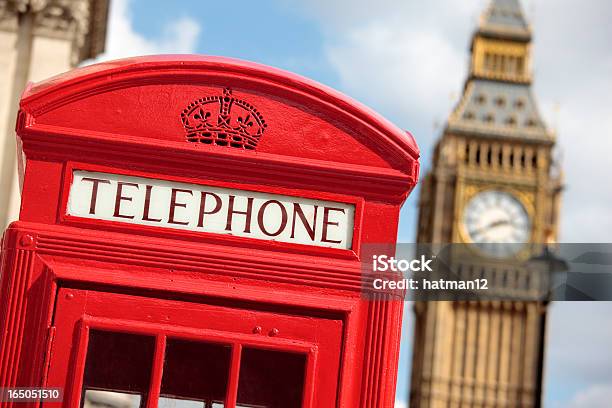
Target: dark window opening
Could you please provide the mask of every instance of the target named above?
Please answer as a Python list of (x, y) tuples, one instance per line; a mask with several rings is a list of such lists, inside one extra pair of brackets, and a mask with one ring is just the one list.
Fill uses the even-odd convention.
[(200, 406), (205, 408), (214, 407), (223, 407), (226, 394), (231, 357), (231, 347), (227, 345), (216, 344), (169, 338), (167, 342), (160, 396), (160, 406), (173, 406), (172, 402), (177, 406)]
[(517, 99), (515, 102), (515, 106), (517, 109), (521, 109), (523, 108), (525, 104), (523, 100), (521, 99)]
[(120, 401), (125, 407), (136, 408), (143, 406), (148, 392), (155, 346), (155, 337), (96, 330), (90, 330), (84, 376), (82, 406), (87, 402), (99, 406), (104, 404), (109, 405)]
[(277, 408), (298, 408), (302, 406), (303, 390), (303, 385), (305, 377), (306, 356), (301, 354), (274, 351), (249, 348), (243, 348), (241, 359), (237, 401), (237, 406)]

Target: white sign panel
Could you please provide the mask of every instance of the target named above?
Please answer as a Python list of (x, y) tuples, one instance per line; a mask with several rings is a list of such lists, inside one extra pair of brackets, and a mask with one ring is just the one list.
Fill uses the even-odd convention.
[(70, 189), (67, 212), (70, 216), (168, 228), (232, 235), (267, 240), (346, 249), (351, 249), (355, 209), (353, 204), (309, 199), (298, 197), (174, 182), (169, 181), (77, 170), (73, 172), (73, 181)]

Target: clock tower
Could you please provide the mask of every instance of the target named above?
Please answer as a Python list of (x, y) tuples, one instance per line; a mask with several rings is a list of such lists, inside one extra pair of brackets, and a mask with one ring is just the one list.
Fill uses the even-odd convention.
[(530, 52), (531, 30), (523, 14), (518, 0), (492, 0), (472, 38), (470, 68), (461, 98), (450, 115), (443, 133), (435, 147), (432, 166), (421, 186), (417, 240), (421, 243), (462, 243), (471, 255), (453, 265), (463, 279), (486, 278), (495, 297), (472, 301), (415, 302), (415, 326), (410, 403), (410, 407), (497, 407), (506, 406), (539, 407), (541, 398), (546, 314), (546, 303), (539, 297), (541, 280), (525, 267), (525, 261), (542, 250), (542, 244), (556, 240), (561, 176), (552, 159), (555, 138), (542, 121), (531, 88)]

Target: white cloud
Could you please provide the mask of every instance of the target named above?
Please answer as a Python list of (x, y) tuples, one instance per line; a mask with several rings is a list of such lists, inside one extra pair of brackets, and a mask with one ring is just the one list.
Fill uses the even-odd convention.
[(469, 35), (476, 23), (479, 9), (484, 6), (485, 0), (472, 0), (471, 4), (449, 0), (430, 2), (383, 0), (375, 4), (368, 0), (338, 0), (331, 2), (320, 0), (303, 1), (303, 8), (321, 23), (325, 36), (324, 48), (328, 61), (338, 74), (342, 90), (370, 105), (416, 135), (425, 152), (431, 146), (437, 134), (431, 132), (434, 122), (441, 124), (446, 118), (461, 91), (462, 82), (466, 75), (468, 59), (467, 52)]
[(546, 353), (545, 371), (546, 377), (546, 388), (561, 384), (569, 384), (573, 387), (579, 388), (585, 384), (612, 383), (612, 350), (609, 346), (612, 335), (612, 325), (606, 324), (609, 320), (612, 302), (554, 302), (549, 309), (549, 327), (547, 335), (549, 341)]
[[(536, 79), (535, 87), (550, 125), (558, 131), (560, 145), (563, 151), (563, 167), (565, 171), (567, 189), (563, 197), (562, 220), (562, 240), (566, 242), (612, 242), (612, 218), (609, 213), (612, 201), (612, 188), (609, 181), (612, 163), (609, 159), (612, 155), (612, 95), (609, 91), (612, 87), (612, 56), (607, 39), (612, 37), (612, 26), (606, 23), (606, 17), (612, 13), (612, 3), (604, 1), (590, 2), (588, 6), (581, 6), (570, 0), (543, 0), (535, 5), (534, 18), (535, 40), (534, 46)], [(556, 113), (553, 108), (556, 104), (559, 108)]]
[(396, 400), (395, 403), (394, 407), (397, 408), (408, 408), (408, 404), (407, 401), (401, 400)]
[[(327, 57), (340, 76), (345, 89), (357, 97), (365, 100), (379, 110), (398, 117), (406, 117), (406, 124), (418, 118), (427, 117), (432, 118), (440, 113), (440, 105), (450, 108), (450, 90), (458, 91), (466, 67), (464, 54), (450, 46), (440, 34), (434, 31), (418, 30), (386, 24), (382, 22), (373, 22), (349, 31), (341, 42), (326, 46)], [(456, 67), (449, 71), (447, 67)], [(432, 87), (432, 82), (438, 85)]]
[(200, 29), (200, 24), (190, 17), (184, 17), (168, 22), (161, 28), (160, 35), (155, 38), (149, 38), (135, 31), (129, 9), (130, 0), (112, 0), (111, 5), (106, 48), (105, 53), (98, 57), (96, 62), (133, 56), (157, 54), (178, 53), (194, 53)]
[(566, 406), (566, 408), (609, 408), (612, 400), (612, 384), (597, 384), (591, 386), (588, 388), (577, 393)]
[[(467, 35), (471, 29), (467, 24), (457, 24), (458, 20), (475, 21), (473, 11), (452, 0), (444, 0), (440, 3), (382, 0), (373, 7), (370, 1), (361, 0), (325, 2), (317, 0), (307, 2), (304, 8), (322, 23), (326, 37), (324, 48), (327, 59), (339, 76), (342, 90), (372, 106), (400, 125), (416, 133), (422, 146), (431, 145), (434, 138), (431, 129), (434, 121), (443, 122), (454, 102), (452, 95), (456, 98), (461, 89), (467, 66), (466, 44), (456, 40)], [(479, 4), (484, 0), (476, 0)]]

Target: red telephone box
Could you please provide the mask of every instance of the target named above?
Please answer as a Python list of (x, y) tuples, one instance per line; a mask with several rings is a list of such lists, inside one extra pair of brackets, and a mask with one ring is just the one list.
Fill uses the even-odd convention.
[(128, 59), (85, 67), (29, 87), (23, 95), (17, 128), (21, 158), (22, 205), (19, 219), (4, 234), (2, 257), (0, 387), (63, 387), (63, 403), (42, 403), (46, 406), (80, 407), (84, 400), (113, 391), (136, 407), (165, 407), (178, 400), (204, 407), (392, 407), (394, 400), (402, 307), (401, 300), (372, 300), (362, 296), (360, 253), (365, 243), (395, 243), (400, 208), (418, 177), (418, 149), (412, 137), (361, 105), (328, 88), (298, 76), (264, 66), (222, 58), (165, 56)]

